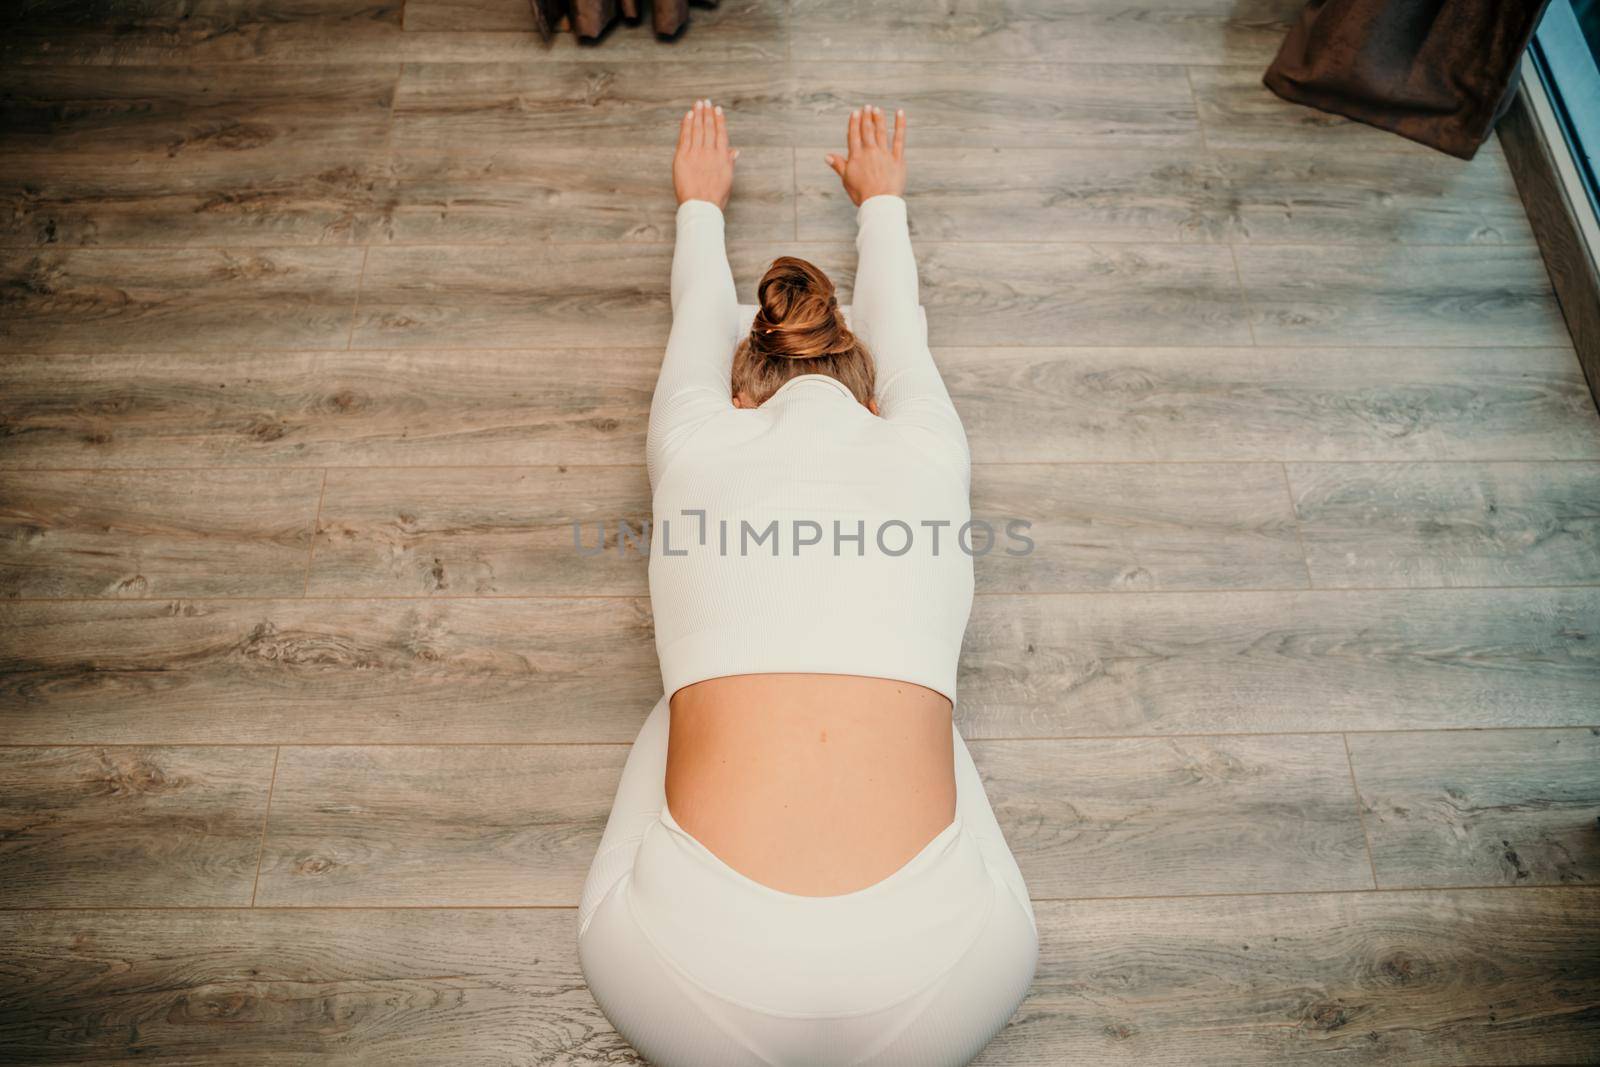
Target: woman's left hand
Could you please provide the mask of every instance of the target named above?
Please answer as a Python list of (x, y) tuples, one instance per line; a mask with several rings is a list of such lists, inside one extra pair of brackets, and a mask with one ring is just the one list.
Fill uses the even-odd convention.
[(729, 148), (726, 120), (721, 106), (713, 106), (709, 99), (697, 100), (681, 121), (679, 138), (672, 166), (673, 180), (678, 204), (693, 199), (710, 201), (724, 210), (730, 196), (738, 150)]

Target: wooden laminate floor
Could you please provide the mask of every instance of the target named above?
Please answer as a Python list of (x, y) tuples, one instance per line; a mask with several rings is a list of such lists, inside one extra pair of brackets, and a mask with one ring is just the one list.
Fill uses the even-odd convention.
[(677, 112), (698, 94), (726, 103), (743, 156), (728, 232), (744, 299), (767, 258), (797, 249), (851, 285), (852, 216), (823, 160), (853, 103), (905, 106), (913, 115), (911, 211), (933, 344), (969, 429), (978, 513), (1032, 518), (1036, 554), (981, 559), (958, 716), (1037, 902), (1043, 942), (1036, 985), (983, 1065), (1549, 1064), (1600, 1061), (1600, 426), (1501, 151), (1491, 142), (1470, 165), (1273, 98), (1258, 80), (1299, 0), (962, 0), (725, 0), (671, 44), (621, 25), (598, 47), (536, 40), (525, 0), (65, 0), (12, 5), (0, 26), (0, 1061), (22, 1064), (614, 1064), (637, 1062), (597, 1010), (576, 967), (574, 906), (630, 740), (659, 692), (644, 568), (637, 556), (575, 557), (569, 524), (646, 516), (642, 447), (648, 398), (665, 331), (673, 205), (665, 166)]

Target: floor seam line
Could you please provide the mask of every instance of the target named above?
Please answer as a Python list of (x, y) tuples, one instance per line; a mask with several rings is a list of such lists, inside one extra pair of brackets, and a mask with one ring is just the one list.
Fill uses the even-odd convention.
[(1374, 890), (1382, 889), (1376, 869), (1371, 837), (1365, 821), (1364, 804), (1357, 781), (1348, 734), (1340, 733), (1346, 757), (1350, 783), (1353, 791), (1356, 809), (1364, 843)]
[(281, 757), (281, 745), (274, 746), (274, 757), (267, 798), (263, 819), (258, 854), (258, 860), (249, 907), (253, 909), (256, 905), (260, 879), (264, 858), (270, 820), (270, 812), (275, 791), (275, 784), (279, 761)]

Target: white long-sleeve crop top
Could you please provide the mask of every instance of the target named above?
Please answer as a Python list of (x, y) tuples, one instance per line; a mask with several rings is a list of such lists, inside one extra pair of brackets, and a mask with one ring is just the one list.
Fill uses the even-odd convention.
[(903, 198), (880, 194), (858, 208), (858, 265), (849, 322), (875, 360), (880, 416), (871, 414), (838, 380), (819, 374), (797, 376), (755, 410), (732, 406), (731, 369), (733, 350), (750, 324), (740, 310), (725, 250), (723, 213), (709, 201), (689, 200), (679, 207), (671, 283), (673, 322), (651, 409), (646, 458), (654, 497), (649, 577), (658, 651), (666, 693), (708, 678), (755, 673), (826, 673), (890, 678), (926, 686), (956, 701), (956, 668), (973, 594), (970, 458), (962, 425), (929, 350)]

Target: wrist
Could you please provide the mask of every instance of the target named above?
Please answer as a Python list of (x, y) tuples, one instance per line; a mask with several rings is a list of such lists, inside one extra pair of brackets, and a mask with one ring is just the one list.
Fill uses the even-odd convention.
[(693, 196), (688, 196), (679, 200), (677, 212), (680, 217), (685, 215), (699, 213), (714, 214), (721, 218), (724, 208), (718, 203), (705, 197)]
[(858, 225), (875, 216), (886, 216), (904, 220), (907, 216), (907, 208), (904, 199), (899, 194), (885, 193), (878, 193), (863, 199), (857, 206), (857, 217)]

